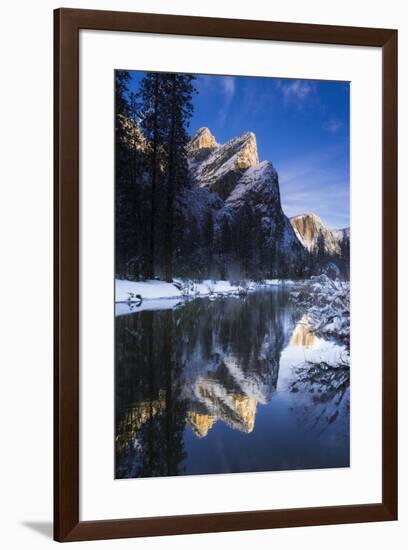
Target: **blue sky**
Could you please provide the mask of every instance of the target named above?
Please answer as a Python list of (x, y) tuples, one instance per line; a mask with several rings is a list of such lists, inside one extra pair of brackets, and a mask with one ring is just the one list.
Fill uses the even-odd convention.
[[(329, 228), (349, 227), (349, 83), (328, 81), (199, 75), (195, 82), (198, 92), (194, 99), (194, 113), (190, 123), (190, 130), (192, 134), (202, 126), (208, 127), (220, 144), (244, 132), (251, 131), (256, 135), (260, 160), (270, 160), (279, 174), (282, 205), (287, 216), (310, 212), (316, 213)], [(144, 73), (132, 72), (131, 88), (136, 90)]]

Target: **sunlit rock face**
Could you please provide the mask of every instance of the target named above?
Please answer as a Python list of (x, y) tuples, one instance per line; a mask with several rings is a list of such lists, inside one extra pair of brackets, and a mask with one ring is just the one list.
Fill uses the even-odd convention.
[(219, 146), (218, 145), (214, 137), (208, 128), (203, 127), (198, 130), (191, 139), (189, 145), (189, 152), (196, 151), (200, 149), (213, 149)]
[(202, 414), (192, 411), (188, 411), (187, 416), (187, 421), (194, 434), (198, 437), (201, 438), (205, 437), (208, 433), (217, 419), (217, 417), (206, 414)]
[(137, 405), (128, 409), (124, 415), (119, 426), (117, 440), (117, 444), (120, 448), (124, 446), (130, 441), (134, 441), (137, 437), (138, 433), (144, 424), (156, 416), (160, 416), (165, 412), (166, 408), (165, 392), (160, 390), (158, 399), (150, 401), (149, 400), (143, 401)]
[(295, 346), (308, 348), (312, 348), (315, 344), (317, 339), (315, 333), (310, 331), (307, 325), (307, 322), (305, 318), (302, 318), (296, 325), (291, 337), (290, 341), (290, 345)]
[(233, 395), (233, 401), (238, 412), (243, 420), (243, 425), (244, 423), (246, 433), (250, 433), (254, 430), (256, 412), (257, 404), (256, 400), (245, 395)]
[[(233, 429), (246, 433), (250, 433), (254, 430), (257, 404), (255, 399), (243, 394), (230, 394), (226, 393), (222, 396), (215, 393), (210, 389), (201, 387), (203, 397), (207, 407), (211, 414), (202, 414), (189, 411), (187, 417), (189, 424), (196, 436), (201, 437), (205, 437), (216, 421), (221, 421)], [(212, 381), (207, 381), (211, 385)]]
[(197, 379), (194, 389), (194, 396), (200, 405), (205, 407), (209, 412), (209, 416), (220, 420), (233, 429), (247, 433), (252, 432), (255, 422), (256, 407), (257, 403), (255, 399), (251, 398), (246, 395), (230, 392), (221, 381), (214, 379)]
[(238, 150), (236, 154), (235, 163), (235, 168), (244, 170), (251, 167), (257, 166), (259, 162), (256, 139), (254, 132), (249, 132), (244, 134), (238, 138), (233, 138), (235, 139), (228, 143), (231, 150), (238, 146)]
[[(197, 400), (192, 400), (186, 414), (186, 420), (195, 435), (199, 438), (206, 437), (216, 421), (221, 421), (230, 427), (246, 433), (252, 432), (255, 422), (257, 400), (243, 394), (228, 393), (220, 382), (208, 379), (198, 381), (195, 390)], [(122, 447), (130, 441), (137, 439), (138, 433), (144, 424), (157, 416), (163, 415), (166, 411), (165, 392), (161, 392), (161, 398), (150, 402), (145, 401), (136, 406), (129, 409), (124, 416), (119, 427), (119, 435), (117, 439), (117, 446)]]
[(197, 184), (219, 194), (225, 200), (236, 185), (246, 169), (259, 164), (255, 133), (249, 132), (232, 139), (223, 145), (218, 145), (208, 128), (202, 128), (193, 136), (188, 147), (190, 172), (193, 178)]
[(340, 249), (343, 239), (349, 239), (349, 228), (330, 230), (326, 228), (320, 218), (315, 213), (309, 213), (300, 215), (290, 218), (290, 222), (299, 240), (306, 249), (312, 252), (317, 251), (319, 240), (323, 242), (325, 251), (330, 254), (339, 254), (341, 250)]

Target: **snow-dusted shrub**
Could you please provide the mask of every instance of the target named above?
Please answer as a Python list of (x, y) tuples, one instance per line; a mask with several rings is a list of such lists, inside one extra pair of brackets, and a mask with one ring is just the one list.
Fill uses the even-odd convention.
[(350, 335), (350, 286), (349, 282), (330, 279), (327, 275), (324, 274), (314, 277), (302, 283), (296, 285), (290, 293), (290, 297), (293, 303), (306, 314), (306, 318), (310, 331), (318, 333), (323, 336), (339, 338), (348, 344)]
[(216, 286), (212, 283), (209, 282), (205, 285), (208, 291), (208, 295), (211, 296), (214, 294), (215, 287)]
[(197, 288), (197, 285), (193, 282), (195, 281), (187, 280), (183, 280), (185, 281), (181, 281), (180, 290), (183, 296), (188, 297), (195, 296), (200, 293), (199, 292)]

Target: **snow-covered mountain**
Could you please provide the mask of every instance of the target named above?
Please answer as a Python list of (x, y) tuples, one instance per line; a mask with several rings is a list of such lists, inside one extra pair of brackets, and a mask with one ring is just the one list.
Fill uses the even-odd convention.
[(234, 138), (222, 145), (218, 144), (208, 128), (200, 128), (192, 138), (189, 145), (189, 160), (190, 170), (194, 178), (201, 187), (205, 187), (212, 191), (217, 192), (223, 199), (227, 198), (247, 169), (259, 164), (255, 135), (251, 131)]
[(205, 149), (213, 149), (219, 147), (214, 137), (211, 133), (208, 128), (202, 127), (196, 132), (190, 141), (189, 146), (189, 151), (192, 152), (196, 150)]
[[(182, 220), (182, 232), (178, 234), (176, 272), (183, 277), (201, 276), (237, 280), (241, 278), (266, 278), (306, 276), (310, 266), (307, 260), (309, 252), (316, 252), (323, 242), (325, 252), (333, 257), (333, 262), (339, 260), (343, 242), (349, 239), (349, 229), (328, 230), (316, 214), (310, 213), (288, 218), (282, 210), (278, 172), (269, 160), (260, 161), (255, 133), (249, 131), (237, 136), (223, 144), (218, 141), (208, 128), (202, 126), (191, 138), (186, 149), (189, 182), (181, 186), (177, 194), (177, 208)], [(143, 154), (147, 143), (137, 125), (122, 116), (123, 138), (130, 147)], [(317, 264), (311, 267), (317, 271)]]
[(343, 239), (349, 239), (350, 233), (349, 228), (331, 230), (326, 228), (320, 218), (315, 213), (308, 213), (295, 216), (290, 218), (290, 222), (299, 240), (308, 251), (313, 252), (317, 250), (319, 241), (323, 243), (326, 252), (332, 255), (336, 254), (340, 254), (340, 249)]
[[(300, 259), (303, 253), (303, 248), (281, 206), (279, 183), (278, 175), (272, 164), (268, 161), (259, 162), (255, 133), (247, 132), (234, 138), (223, 144), (219, 144), (208, 128), (201, 128), (192, 136), (188, 149), (188, 160), (190, 172), (193, 183), (192, 202), (197, 202), (198, 195), (207, 202), (200, 210), (202, 211), (210, 201), (214, 206), (214, 218), (219, 225), (227, 218), (234, 224), (243, 209), (250, 209), (252, 217), (260, 222), (258, 246), (262, 242), (271, 248), (276, 247), (287, 256)], [(208, 192), (213, 197), (210, 199), (197, 193), (197, 187)]]

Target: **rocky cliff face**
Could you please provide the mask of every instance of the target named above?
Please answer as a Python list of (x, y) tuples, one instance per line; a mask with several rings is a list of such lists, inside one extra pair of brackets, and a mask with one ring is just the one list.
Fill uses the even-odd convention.
[[(259, 162), (255, 133), (248, 132), (234, 138), (224, 144), (218, 144), (208, 128), (200, 128), (192, 138), (188, 148), (188, 160), (191, 177), (196, 187), (209, 191), (213, 198), (206, 200), (218, 205), (213, 214), (219, 224), (224, 219), (236, 220), (243, 208), (249, 208), (256, 219), (260, 222), (262, 235), (259, 235), (258, 246), (263, 240), (268, 246), (281, 248), (285, 254), (301, 256), (303, 249), (288, 219), (283, 212), (281, 205), (278, 174), (269, 161)], [(198, 197), (196, 192), (194, 200)]]
[(249, 132), (235, 138), (222, 145), (218, 145), (208, 128), (200, 128), (192, 138), (189, 145), (189, 160), (190, 170), (193, 178), (199, 185), (219, 194), (221, 198), (226, 199), (248, 167), (258, 166), (259, 162), (255, 135)]
[(248, 167), (240, 178), (237, 184), (226, 199), (226, 205), (234, 208), (238, 208), (242, 207), (244, 203), (249, 203), (257, 210), (263, 214), (267, 214), (270, 210), (280, 208), (280, 196), (278, 179), (278, 175), (272, 165), (269, 161), (265, 161), (260, 164), (252, 165)]
[(214, 137), (211, 133), (208, 128), (202, 127), (195, 133), (191, 140), (189, 145), (189, 149), (190, 153), (202, 149), (214, 149), (218, 147), (218, 145)]
[(330, 255), (340, 254), (340, 249), (343, 239), (349, 239), (349, 228), (330, 230), (325, 227), (321, 220), (316, 214), (310, 213), (300, 215), (290, 218), (290, 222), (299, 240), (306, 249), (311, 252), (316, 252), (319, 241), (323, 242), (325, 251)]

